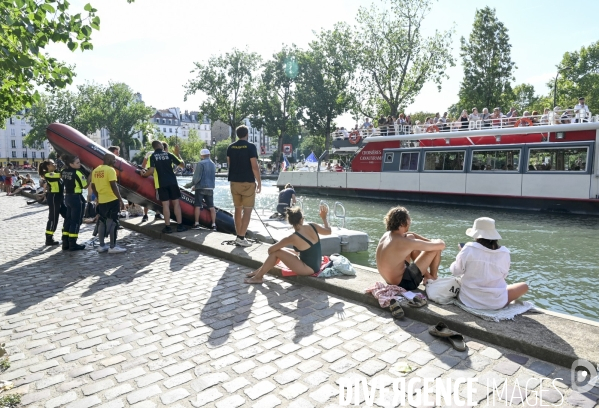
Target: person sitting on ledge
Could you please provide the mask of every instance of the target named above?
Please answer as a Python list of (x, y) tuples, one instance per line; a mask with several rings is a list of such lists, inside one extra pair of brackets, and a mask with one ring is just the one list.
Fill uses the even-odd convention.
[(397, 285), (409, 291), (417, 289), (421, 282), (425, 283), (429, 279), (436, 279), (441, 259), (441, 251), (446, 247), (442, 239), (434, 239), (430, 240), (413, 232), (409, 232), (411, 221), (408, 210), (399, 206), (389, 210), (384, 219), (387, 231), (380, 240), (376, 250), (377, 269), (388, 285)]
[[(323, 226), (312, 223), (304, 224), (304, 217), (299, 207), (288, 208), (286, 211), (287, 219), (292, 226), (295, 232), (269, 248), (268, 251), (269, 256), (261, 267), (245, 276), (248, 278), (243, 281), (249, 284), (258, 284), (263, 282), (263, 276), (281, 260), (285, 265), (298, 275), (303, 276), (308, 276), (319, 272), (321, 267), (322, 257), (321, 244), (319, 235), (331, 235), (331, 229), (328, 223), (327, 218), (328, 210), (326, 205), (320, 205), (320, 217), (323, 221)], [(289, 244), (293, 246), (293, 250), (288, 248)]]
[(524, 295), (528, 290), (528, 285), (524, 282), (508, 285), (505, 280), (508, 274), (510, 265), (510, 251), (506, 248), (499, 245), (498, 240), (502, 239), (495, 227), (495, 219), (484, 217), (475, 220), (472, 228), (466, 229), (466, 234), (477, 241), (467, 243), (462, 247), (455, 260), (450, 266), (450, 270), (454, 276), (461, 277), (461, 288), (458, 296), (459, 300), (467, 306), (476, 309), (489, 309), (496, 310), (504, 307), (514, 300)]

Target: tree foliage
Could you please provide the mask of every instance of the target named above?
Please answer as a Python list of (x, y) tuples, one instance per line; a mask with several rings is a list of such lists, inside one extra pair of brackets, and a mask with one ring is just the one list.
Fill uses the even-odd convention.
[(196, 68), (191, 72), (196, 74), (196, 78), (189, 81), (185, 86), (186, 90), (185, 98), (198, 92), (205, 94), (206, 98), (200, 107), (200, 111), (205, 114), (213, 121), (219, 120), (229, 125), (232, 129), (231, 140), (235, 139), (234, 131), (251, 112), (249, 106), (249, 96), (256, 69), (262, 60), (257, 53), (235, 49), (231, 52), (220, 56), (213, 56), (204, 64), (198, 62), (194, 63)]
[(515, 107), (519, 114), (520, 115), (525, 111), (532, 113), (533, 110), (537, 110), (538, 104), (540, 97), (535, 94), (535, 90), (533, 85), (524, 83), (519, 85), (515, 86), (511, 93), (512, 98), (506, 106), (506, 112), (508, 108)]
[(213, 149), (213, 161), (215, 157), (217, 159), (219, 163), (227, 163), (227, 149), (230, 143), (230, 140), (225, 139), (218, 142), (217, 143)]
[(512, 72), (516, 65), (511, 59), (511, 46), (507, 29), (502, 22), (497, 19), (495, 11), (488, 6), (476, 11), (473, 28), (468, 41), (461, 37), (461, 50), (462, 64), (464, 68), (464, 76), (459, 93), (458, 110), (476, 107), (481, 111), (486, 107), (491, 111), (498, 106), (507, 111), (507, 105), (513, 97), (510, 83), (514, 80)]
[(298, 116), (311, 133), (325, 136), (325, 144), (328, 151), (329, 137), (334, 118), (348, 111), (354, 104), (355, 99), (351, 91), (350, 86), (355, 70), (351, 49), (353, 39), (350, 27), (343, 23), (338, 23), (333, 30), (324, 30), (317, 34), (316, 40), (311, 42), (307, 51), (299, 53), (299, 61), (300, 71), (298, 79), (297, 94)]
[(200, 161), (201, 158), (200, 151), (206, 147), (205, 141), (201, 140), (198, 133), (196, 129), (190, 129), (187, 139), (179, 138), (180, 152), (181, 156), (186, 163), (194, 163)]
[[(40, 95), (36, 89), (37, 86), (45, 87), (47, 91), (60, 89), (71, 83), (74, 75), (73, 69), (42, 51), (52, 44), (65, 44), (72, 52), (79, 48), (83, 51), (94, 49), (91, 40), (92, 31), (100, 29), (100, 19), (96, 14), (97, 10), (89, 4), (85, 4), (83, 12), (71, 13), (69, 9), (70, 5), (67, 0), (0, 0), (0, 122), (16, 112), (40, 102)], [(134, 0), (128, 0), (129, 4)]]
[(42, 95), (39, 102), (33, 106), (29, 114), (29, 118), (32, 128), (25, 140), (26, 145), (33, 147), (46, 140), (46, 134), (45, 130), (48, 124), (58, 122), (66, 124), (85, 134), (90, 134), (102, 128), (107, 129), (112, 143), (121, 147), (121, 155), (126, 158), (129, 148), (140, 148), (139, 140), (132, 137), (140, 131), (145, 134), (151, 132), (153, 128), (148, 120), (155, 111), (151, 108), (146, 106), (126, 84), (120, 83), (109, 83), (108, 86), (93, 84), (81, 85), (77, 87), (77, 92), (59, 91), (52, 94)]
[(455, 64), (450, 49), (453, 31), (437, 32), (432, 37), (423, 37), (421, 30), (423, 21), (431, 6), (432, 0), (387, 0), (388, 10), (380, 10), (374, 4), (369, 7), (360, 7), (358, 14), (353, 59), (358, 64), (359, 72), (356, 76), (356, 94), (359, 99), (355, 109), (368, 117), (378, 116), (381, 102), (388, 106), (388, 112), (396, 116), (400, 109), (412, 103), (426, 82), (433, 81), (440, 88), (442, 79), (447, 77), (444, 69)]
[(303, 154), (306, 159), (312, 151), (318, 159), (325, 149), (325, 136), (321, 135), (310, 135), (303, 138), (299, 147), (301, 154)]
[(96, 97), (89, 100), (94, 102), (95, 106), (89, 108), (94, 112), (92, 117), (97, 121), (97, 129), (105, 128), (108, 132), (112, 143), (121, 147), (121, 155), (128, 158), (128, 152), (130, 148), (141, 148), (139, 140), (133, 137), (139, 132), (146, 133), (153, 131), (154, 127), (149, 122), (150, 117), (154, 113), (154, 109), (146, 106), (144, 102), (139, 100), (135, 92), (127, 85), (123, 83), (114, 83), (110, 82), (106, 87), (100, 86)]
[[(572, 107), (578, 103), (578, 98), (582, 96), (593, 114), (599, 113), (599, 40), (587, 46), (583, 46), (577, 51), (565, 53), (560, 64), (561, 67), (568, 67), (571, 69), (562, 71), (558, 80), (558, 105), (562, 107)], [(550, 89), (553, 89), (553, 81), (547, 84)]]
[(281, 156), (283, 136), (288, 133), (296, 133), (299, 124), (296, 117), (296, 80), (299, 72), (298, 57), (299, 52), (295, 46), (284, 46), (282, 50), (274, 54), (272, 58), (263, 64), (261, 76), (257, 86), (254, 90), (252, 96), (252, 108), (253, 115), (249, 118), (253, 127), (263, 129), (268, 136), (278, 138), (278, 147), (276, 153)]

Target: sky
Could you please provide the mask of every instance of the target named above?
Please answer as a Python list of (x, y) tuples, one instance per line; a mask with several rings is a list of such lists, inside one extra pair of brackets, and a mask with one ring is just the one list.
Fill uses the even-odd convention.
[[(105, 84), (109, 81), (124, 82), (140, 93), (147, 104), (156, 108), (178, 107), (183, 110), (198, 110), (203, 95), (194, 95), (184, 101), (184, 86), (193, 76), (194, 62), (205, 63), (210, 56), (223, 54), (234, 48), (245, 49), (256, 52), (266, 59), (286, 44), (294, 44), (303, 49), (315, 38), (313, 32), (332, 28), (337, 21), (344, 21), (353, 25), (359, 7), (382, 2), (382, 0), (304, 0), (300, 1), (278, 0), (168, 0), (137, 0), (130, 5), (124, 0), (90, 0), (101, 20), (101, 30), (93, 32), (94, 51), (70, 52), (65, 45), (52, 45), (46, 49), (53, 56), (75, 67), (74, 86), (88, 81)], [(546, 83), (555, 77), (556, 68), (565, 52), (575, 51), (598, 40), (598, 31), (594, 29), (599, 11), (599, 2), (585, 2), (578, 5), (551, 0), (529, 3), (513, 0), (492, 1), (452, 0), (438, 0), (423, 23), (425, 35), (455, 27), (451, 51), (456, 61), (456, 66), (447, 70), (449, 78), (443, 82), (441, 93), (433, 83), (425, 85), (413, 104), (407, 107), (406, 112), (427, 111), (442, 112), (456, 101), (463, 74), (459, 53), (460, 37), (468, 38), (471, 32), (476, 9), (488, 5), (495, 8), (498, 19), (507, 27), (512, 47), (511, 59), (516, 63), (515, 84), (528, 83), (534, 85), (537, 94), (548, 94)], [(353, 126), (351, 115), (347, 114), (337, 120), (339, 126)], [(80, 12), (87, 1), (74, 0), (70, 12)]]

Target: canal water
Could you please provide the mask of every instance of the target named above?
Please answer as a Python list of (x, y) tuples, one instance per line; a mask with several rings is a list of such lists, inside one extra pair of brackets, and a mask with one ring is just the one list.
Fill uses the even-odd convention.
[[(474, 219), (484, 216), (494, 218), (498, 229), (503, 238), (501, 244), (510, 249), (512, 261), (508, 283), (527, 281), (531, 291), (524, 297), (540, 307), (558, 312), (599, 320), (599, 243), (597, 237), (599, 226), (599, 217), (580, 216), (434, 205), (394, 201), (375, 201), (346, 198), (325, 198), (332, 210), (335, 200), (342, 202), (346, 210), (346, 228), (367, 232), (372, 241), (368, 252), (345, 254), (353, 263), (376, 267), (374, 254), (377, 242), (385, 231), (383, 218), (390, 207), (404, 204), (410, 212), (412, 220), (412, 230), (428, 238), (442, 238), (447, 246), (442, 256), (440, 275), (449, 275), (449, 267), (458, 253), (458, 243), (470, 241), (464, 230), (471, 227)], [(278, 191), (275, 181), (263, 180), (263, 192), (257, 196), (256, 207), (260, 215), (267, 217), (273, 213), (278, 201)], [(232, 206), (228, 183), (223, 179), (218, 178), (215, 193), (215, 205), (230, 210)], [(307, 221), (318, 222), (318, 204), (323, 197), (300, 195)], [(191, 178), (179, 178), (181, 186)]]
[[(397, 205), (404, 205), (409, 209), (412, 221), (410, 229), (428, 238), (442, 238), (447, 246), (443, 253), (439, 276), (450, 276), (449, 267), (458, 252), (458, 243), (470, 241), (464, 230), (471, 227), (474, 219), (484, 216), (494, 218), (498, 229), (503, 238), (500, 243), (510, 249), (512, 262), (510, 272), (507, 279), (508, 283), (524, 281), (530, 285), (530, 291), (524, 298), (545, 309), (591, 319), (599, 321), (599, 243), (596, 235), (599, 230), (599, 217), (529, 212), (522, 212), (422, 204), (408, 202), (363, 200), (350, 198), (325, 198), (332, 210), (335, 201), (341, 201), (346, 210), (346, 228), (367, 232), (372, 242), (368, 251), (346, 255), (353, 263), (377, 268), (374, 253), (379, 239), (385, 231), (383, 217), (390, 208)], [(267, 218), (273, 213), (278, 201), (278, 189), (274, 180), (264, 180), (262, 193), (257, 195), (256, 206), (259, 215)], [(228, 181), (223, 178), (216, 178), (215, 205), (224, 209), (233, 210)], [(306, 219), (311, 222), (319, 222), (318, 207), (322, 197), (300, 195)], [(190, 181), (191, 177), (178, 177), (181, 187)], [(331, 224), (336, 225), (335, 219), (331, 216)]]

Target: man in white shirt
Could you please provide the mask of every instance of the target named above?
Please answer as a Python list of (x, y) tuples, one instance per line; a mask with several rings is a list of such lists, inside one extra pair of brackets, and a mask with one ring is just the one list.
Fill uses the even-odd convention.
[(349, 134), (345, 128), (343, 127), (341, 127), (340, 132), (343, 136), (344, 139), (349, 139)]
[(588, 105), (585, 104), (585, 100), (584, 96), (579, 98), (579, 103), (574, 107), (576, 120), (575, 119), (575, 123), (586, 122), (588, 122), (591, 115)]

